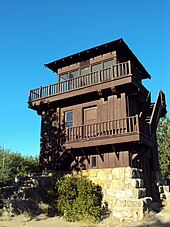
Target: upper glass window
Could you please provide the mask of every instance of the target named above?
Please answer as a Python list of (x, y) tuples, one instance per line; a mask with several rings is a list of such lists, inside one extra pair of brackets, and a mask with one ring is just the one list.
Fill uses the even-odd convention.
[(93, 65), (92, 68), (92, 72), (95, 72), (101, 70), (101, 64), (95, 64), (97, 65)]
[(112, 60), (104, 62), (104, 69), (110, 68), (110, 67), (114, 65), (114, 60)]
[(70, 89), (74, 89), (78, 87), (78, 79), (75, 78), (78, 78), (78, 71), (72, 71), (74, 72), (70, 72)]
[(85, 75), (90, 73), (90, 67), (87, 67), (82, 69), (81, 68), (80, 73), (81, 75)]
[(70, 79), (75, 78), (79, 77), (78, 76), (78, 71), (72, 71), (74, 72), (70, 72)]
[(98, 80), (98, 73), (101, 69), (101, 63), (99, 64), (93, 65), (92, 68), (92, 83), (96, 83)]
[(64, 74), (60, 76), (60, 82), (61, 82), (63, 83), (60, 83), (59, 90), (61, 92), (69, 91), (68, 90), (68, 82), (67, 84), (68, 77), (68, 73), (66, 74)]
[(67, 80), (68, 80), (68, 73), (66, 74), (64, 74), (60, 76), (60, 82)]

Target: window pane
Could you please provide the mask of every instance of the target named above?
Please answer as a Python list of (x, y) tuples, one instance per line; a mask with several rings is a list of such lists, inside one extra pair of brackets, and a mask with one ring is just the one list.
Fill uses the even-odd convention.
[(92, 157), (92, 167), (96, 167), (96, 157)]
[(75, 78), (79, 77), (78, 76), (78, 71), (73, 71), (75, 72), (70, 72), (70, 79)]
[(104, 62), (104, 69), (109, 68), (114, 65), (114, 60), (112, 60)]
[(102, 80), (108, 80), (112, 79), (112, 71), (113, 71), (112, 67), (114, 64), (114, 60), (112, 60), (104, 62), (104, 67), (103, 76)]
[(92, 68), (92, 83), (96, 83), (98, 80), (98, 76), (100, 73), (99, 72), (101, 69), (101, 64), (95, 64), (97, 65), (93, 65)]
[(66, 128), (69, 128), (73, 126), (72, 122), (66, 122), (65, 125)]
[(66, 74), (64, 74), (60, 76), (60, 82), (67, 80), (68, 80), (68, 73)]
[(73, 114), (72, 111), (67, 111), (69, 112), (65, 112), (65, 121), (68, 122), (72, 122), (73, 118)]
[(95, 64), (97, 65), (93, 65), (92, 68), (92, 72), (95, 72), (101, 70), (101, 64)]
[(70, 83), (70, 89), (73, 89), (78, 88), (78, 79), (75, 78), (78, 78), (78, 71), (73, 71), (75, 72), (70, 72), (70, 80), (71, 78)]
[(89, 81), (90, 77), (89, 79), (90, 68), (88, 67), (84, 68), (80, 70), (81, 77), (82, 75), (81, 82), (81, 86), (85, 86), (89, 84), (90, 82), (89, 83), (90, 79)]
[(68, 81), (67, 83), (68, 78), (68, 74), (64, 74), (60, 76), (60, 82), (59, 91), (61, 92), (68, 91)]
[(85, 75), (90, 73), (90, 68), (88, 67), (81, 69), (80, 73), (82, 74), (80, 75)]

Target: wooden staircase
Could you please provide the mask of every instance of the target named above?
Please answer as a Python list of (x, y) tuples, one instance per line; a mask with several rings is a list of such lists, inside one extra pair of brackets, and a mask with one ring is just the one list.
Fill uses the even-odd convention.
[(166, 112), (166, 107), (165, 94), (160, 90), (158, 93), (155, 103), (151, 103), (150, 92), (149, 92), (142, 110), (139, 116), (142, 118), (149, 124), (150, 128), (150, 132), (151, 136), (155, 133), (158, 125), (159, 119), (162, 117), (164, 117), (167, 111)]
[(153, 134), (157, 128), (159, 121), (160, 118), (165, 116), (166, 112), (166, 105), (165, 98), (165, 94), (160, 90), (158, 93), (156, 101), (154, 104), (152, 112), (149, 123), (150, 125), (151, 134)]

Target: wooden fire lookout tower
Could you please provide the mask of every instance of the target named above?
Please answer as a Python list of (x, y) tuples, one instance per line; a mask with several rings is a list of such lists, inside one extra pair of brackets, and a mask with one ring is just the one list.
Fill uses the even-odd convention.
[(102, 168), (127, 167), (127, 166), (143, 168), (148, 177), (152, 170), (159, 170), (156, 131), (159, 119), (166, 114), (165, 94), (159, 90), (155, 103), (151, 103), (151, 94), (142, 83), (143, 80), (151, 78), (149, 74), (144, 67), (122, 39), (113, 41), (72, 55), (71, 55), (44, 65), (57, 74), (57, 80), (55, 84), (40, 87), (30, 91), (28, 103), (29, 107), (37, 112), (41, 117), (41, 123), (40, 160), (42, 168), (66, 170), (77, 169)]

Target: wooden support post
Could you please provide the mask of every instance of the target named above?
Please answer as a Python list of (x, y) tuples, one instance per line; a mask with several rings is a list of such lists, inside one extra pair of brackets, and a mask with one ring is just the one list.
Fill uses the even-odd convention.
[(128, 63), (128, 67), (129, 75), (131, 75), (132, 74), (131, 69), (131, 63), (129, 59)]
[(50, 96), (51, 94), (51, 85), (49, 83), (47, 90), (48, 88), (47, 96)]
[(39, 98), (42, 97), (42, 85), (39, 89)]

